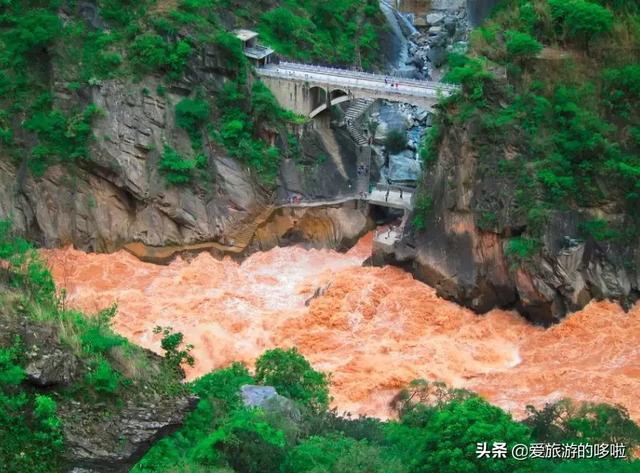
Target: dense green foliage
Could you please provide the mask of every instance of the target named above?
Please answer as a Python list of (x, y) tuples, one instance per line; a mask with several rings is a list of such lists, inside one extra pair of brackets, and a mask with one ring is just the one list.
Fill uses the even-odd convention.
[[(637, 65), (640, 52), (640, 16), (635, 2), (583, 0), (510, 0), (501, 3), (490, 20), (473, 33), (470, 53), (466, 55), (455, 54), (450, 57), (448, 79), (463, 86), (460, 93), (443, 101), (436, 124), (448, 124), (449, 131), (464, 123), (469, 132), (473, 151), (479, 158), (480, 179), (508, 178), (517, 185), (512, 218), (527, 222), (526, 234), (510, 242), (506, 252), (523, 261), (540, 247), (536, 242), (553, 212), (570, 209), (591, 209), (608, 203), (619, 208), (626, 218), (616, 223), (595, 220), (584, 227), (584, 236), (603, 240), (636, 238), (639, 234), (640, 204), (640, 95), (640, 70)], [(422, 153), (427, 169), (436, 155), (443, 134), (437, 129), (426, 137)], [(479, 207), (477, 214), (479, 218), (487, 212)]]
[(266, 352), (256, 363), (256, 370), (255, 375), (256, 381), (262, 384), (274, 386), (280, 394), (316, 411), (322, 411), (327, 409), (329, 404), (329, 393), (327, 376), (314, 370), (308, 362), (296, 349), (292, 348), (288, 350), (276, 349)]
[[(302, 122), (304, 119), (282, 109), (277, 103), (270, 91), (259, 81), (255, 81), (250, 89), (239, 77), (239, 81), (227, 82), (218, 96), (217, 100), (220, 116), (215, 126), (210, 128), (210, 137), (227, 148), (232, 156), (242, 160), (258, 173), (264, 181), (270, 184), (275, 183), (278, 174), (281, 157), (289, 155), (290, 149), (283, 151), (273, 146), (269, 146), (259, 138), (261, 128), (268, 126), (282, 129), (282, 125), (291, 122)], [(296, 146), (298, 139), (294, 139)]]
[(392, 130), (388, 132), (385, 141), (385, 146), (387, 151), (392, 154), (397, 153), (406, 149), (407, 141), (407, 136), (405, 131), (399, 130)]
[[(640, 443), (639, 427), (630, 421), (625, 409), (606, 405), (574, 404), (566, 400), (547, 405), (540, 411), (529, 407), (529, 416), (522, 422), (516, 422), (508, 414), (468, 391), (448, 389), (444, 384), (416, 380), (397, 396), (394, 406), (399, 415), (399, 420), (386, 422), (364, 417), (337, 416), (335, 411), (306, 409), (303, 403), (298, 403), (299, 414), (290, 406), (277, 405), (262, 409), (244, 407), (239, 395), (240, 386), (259, 382), (243, 365), (236, 363), (227, 368), (210, 373), (192, 384), (192, 389), (201, 399), (195, 411), (189, 415), (182, 430), (155, 445), (133, 470), (137, 473), (185, 471), (192, 472), (372, 473), (467, 472), (487, 473), (504, 472), (559, 473), (573, 471), (583, 465), (591, 472), (600, 467), (618, 473), (638, 471), (639, 462), (596, 460), (566, 461), (526, 460), (479, 458), (476, 452), (478, 442), (506, 442), (509, 448), (517, 443), (529, 444), (535, 442), (579, 443), (587, 441), (608, 443), (623, 442), (630, 448)], [(290, 374), (311, 369), (297, 352), (277, 349), (265, 353), (256, 363), (262, 370), (268, 364), (272, 377), (268, 380), (281, 391), (300, 385), (302, 377)]]
[(56, 109), (36, 112), (32, 117), (25, 121), (24, 126), (25, 130), (32, 131), (37, 137), (39, 144), (32, 149), (29, 164), (31, 170), (37, 175), (41, 175), (47, 166), (58, 161), (70, 163), (75, 163), (75, 161), (88, 158), (87, 140), (92, 136), (91, 129), (91, 119), (99, 110), (91, 104), (83, 111), (68, 118), (62, 111)]
[(415, 214), (413, 223), (416, 229), (420, 231), (426, 229), (426, 215), (430, 213), (433, 205), (433, 199), (423, 191), (417, 197), (415, 208)]
[(203, 127), (206, 123), (210, 113), (210, 107), (207, 101), (199, 99), (192, 100), (187, 98), (179, 102), (176, 106), (175, 112), (176, 118), (176, 123), (182, 128), (186, 130), (190, 137), (194, 148), (198, 149), (202, 146), (200, 134)]
[(193, 49), (187, 41), (180, 40), (175, 43), (166, 42), (160, 35), (153, 33), (145, 33), (135, 38), (131, 44), (130, 49), (130, 58), (133, 65), (137, 67), (139, 71), (144, 72), (162, 71), (168, 73), (170, 78), (179, 78), (186, 65), (189, 58), (193, 51)]
[(61, 424), (56, 414), (56, 402), (48, 395), (34, 395), (23, 390), (20, 386), (26, 375), (21, 363), (23, 347), (18, 338), (13, 346), (0, 348), (0, 464), (7, 473), (25, 472), (46, 473), (57, 471), (61, 465), (61, 456), (64, 446)]
[(380, 31), (384, 21), (376, 0), (325, 0), (321, 2), (302, 0), (287, 0), (277, 7), (263, 14), (260, 19), (259, 30), (264, 40), (285, 56), (301, 61), (329, 64), (356, 65), (368, 70), (381, 62), (380, 51), (378, 45)]
[(324, 436), (313, 436), (296, 446), (290, 453), (281, 471), (285, 473), (308, 473), (321, 472), (344, 473), (402, 473), (407, 471), (398, 458), (384, 458), (381, 447), (370, 444), (367, 440), (357, 440), (339, 433)]
[(195, 160), (185, 158), (175, 150), (166, 144), (158, 167), (161, 174), (163, 174), (168, 184), (173, 185), (180, 185), (189, 184), (193, 177), (193, 171), (196, 167), (197, 163)]
[(189, 366), (193, 366), (195, 362), (194, 358), (190, 353), (194, 346), (189, 344), (185, 346), (183, 342), (184, 337), (182, 333), (173, 331), (171, 327), (164, 327), (158, 326), (154, 328), (154, 333), (163, 335), (161, 342), (161, 347), (164, 352), (164, 361), (171, 369), (183, 375), (182, 366), (185, 364)]
[(537, 55), (543, 48), (542, 44), (526, 32), (514, 31), (508, 31), (506, 37), (506, 49), (509, 59), (513, 61), (525, 62), (529, 61)]
[(4, 282), (15, 288), (19, 288), (27, 292), (36, 302), (48, 302), (55, 296), (55, 285), (50, 273), (43, 264), (33, 246), (23, 238), (13, 234), (10, 222), (0, 220), (0, 259), (8, 265), (2, 269)]

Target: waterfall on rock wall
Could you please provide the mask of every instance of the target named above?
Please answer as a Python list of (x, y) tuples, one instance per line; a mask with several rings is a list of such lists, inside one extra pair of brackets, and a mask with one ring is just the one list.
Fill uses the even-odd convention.
[(475, 27), (479, 25), (489, 14), (492, 8), (498, 4), (501, 0), (467, 0), (467, 9), (471, 25)]
[(380, 5), (381, 9), (385, 16), (391, 30), (392, 43), (389, 47), (393, 50), (392, 61), (390, 65), (394, 72), (398, 72), (405, 68), (408, 57), (408, 41), (404, 33), (394, 9), (387, 1), (381, 0)]

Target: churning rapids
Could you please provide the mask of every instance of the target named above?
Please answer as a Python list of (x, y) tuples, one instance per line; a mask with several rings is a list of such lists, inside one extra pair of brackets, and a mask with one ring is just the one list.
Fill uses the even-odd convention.
[(626, 405), (634, 419), (640, 419), (640, 305), (626, 314), (616, 303), (596, 302), (548, 330), (532, 326), (514, 312), (495, 310), (482, 317), (436, 296), (435, 291), (396, 267), (361, 267), (371, 250), (371, 234), (346, 254), (328, 250), (308, 250), (298, 247), (279, 248), (252, 255), (239, 264), (228, 258), (220, 261), (203, 252), (189, 262), (179, 258), (167, 266), (148, 265), (123, 251), (109, 255), (85, 253), (71, 249), (44, 251), (59, 287), (67, 288), (69, 305), (93, 312), (117, 302), (119, 310), (114, 322), (115, 330), (141, 345), (160, 352), (159, 337), (151, 332), (156, 325), (170, 326), (184, 333), (187, 342), (195, 346), (196, 365), (187, 373), (191, 379), (237, 360), (251, 364), (266, 348), (296, 346), (318, 369), (332, 373), (332, 393), (338, 410), (389, 418), (389, 401), (406, 383), (416, 378), (446, 381), (450, 386), (470, 388), (517, 416), (523, 414), (525, 404), (540, 405), (564, 397)]

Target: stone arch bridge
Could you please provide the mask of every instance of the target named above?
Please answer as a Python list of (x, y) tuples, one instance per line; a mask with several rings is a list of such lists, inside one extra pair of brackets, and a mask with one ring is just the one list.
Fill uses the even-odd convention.
[(311, 118), (316, 116), (335, 105), (360, 98), (379, 99), (408, 103), (431, 111), (441, 96), (447, 96), (456, 91), (458, 87), (435, 82), (414, 80), (340, 69), (283, 62), (279, 64), (273, 64), (257, 69), (257, 73), (265, 84), (272, 92), (282, 107)]

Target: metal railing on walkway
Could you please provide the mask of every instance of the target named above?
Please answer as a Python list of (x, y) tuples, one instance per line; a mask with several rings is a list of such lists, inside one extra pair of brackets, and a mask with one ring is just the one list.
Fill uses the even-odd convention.
[(344, 87), (351, 87), (377, 91), (385, 94), (433, 97), (440, 93), (449, 94), (459, 90), (457, 86), (437, 82), (400, 78), (370, 73), (312, 65), (284, 62), (277, 64), (270, 64), (256, 70), (260, 75), (291, 80), (324, 82)]

